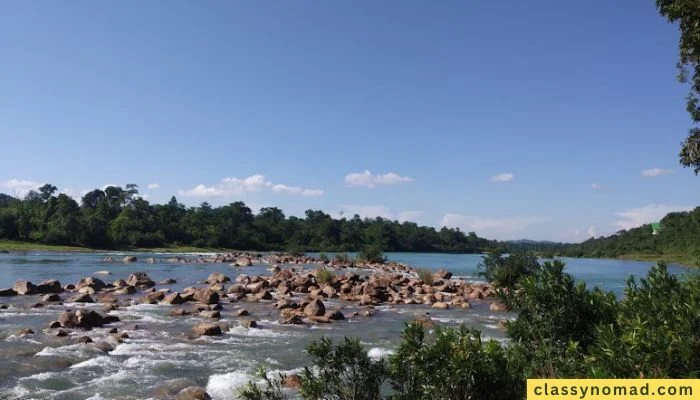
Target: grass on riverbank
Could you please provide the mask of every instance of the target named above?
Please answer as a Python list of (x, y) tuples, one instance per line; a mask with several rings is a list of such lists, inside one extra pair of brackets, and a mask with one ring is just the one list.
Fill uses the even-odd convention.
[(642, 261), (659, 262), (665, 262), (671, 264), (679, 264), (690, 267), (700, 267), (700, 257), (694, 257), (689, 255), (675, 254), (662, 254), (664, 255), (654, 254), (633, 253), (617, 256), (618, 259)]

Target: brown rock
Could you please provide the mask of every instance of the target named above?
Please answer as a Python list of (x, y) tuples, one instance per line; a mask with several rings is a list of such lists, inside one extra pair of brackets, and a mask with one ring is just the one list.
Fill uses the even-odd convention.
[(22, 295), (29, 295), (38, 293), (37, 288), (32, 282), (25, 280), (18, 280), (14, 285), (13, 289), (17, 294)]
[(160, 302), (164, 304), (175, 305), (179, 305), (185, 303), (185, 301), (180, 295), (177, 291), (167, 296)]
[(323, 316), (325, 313), (325, 307), (322, 301), (318, 299), (313, 299), (304, 309), (304, 314), (308, 316)]
[(126, 256), (123, 258), (123, 262), (128, 263), (132, 263), (137, 261), (137, 257), (133, 256)]
[(505, 304), (499, 302), (495, 302), (490, 304), (489, 309), (492, 311), (498, 312), (502, 312), (507, 311), (507, 308)]
[(128, 285), (136, 287), (151, 287), (155, 286), (155, 282), (144, 272), (134, 272), (129, 275), (126, 281)]
[(332, 321), (344, 320), (345, 318), (342, 312), (338, 310), (333, 310), (335, 311), (328, 311), (325, 315), (326, 318)]
[(165, 296), (164, 293), (158, 291), (156, 292), (152, 292), (147, 294), (142, 300), (142, 304), (156, 304), (162, 300), (163, 300)]
[(209, 304), (215, 304), (219, 302), (219, 296), (217, 292), (211, 290), (211, 289), (206, 288), (204, 289), (200, 289), (196, 290), (193, 294), (194, 299), (200, 303)]
[(230, 280), (231, 279), (222, 273), (218, 272), (213, 272), (215, 273), (210, 274), (206, 282), (207, 284), (220, 283), (229, 282)]
[(168, 285), (177, 283), (178, 282), (174, 279), (170, 278), (163, 280), (159, 282), (158, 283), (162, 285)]
[(64, 337), (68, 336), (68, 333), (64, 330), (60, 329), (56, 332), (55, 336), (58, 337)]
[(168, 313), (169, 316), (183, 316), (191, 314), (191, 312), (185, 309), (181, 308), (172, 308), (174, 309), (170, 309)]
[(0, 297), (6, 297), (13, 296), (17, 295), (17, 293), (14, 289), (10, 288), (6, 288), (8, 289), (0, 289)]
[(437, 302), (433, 304), (432, 307), (438, 309), (448, 309), (449, 307), (449, 305), (443, 302)]
[(202, 311), (201, 313), (200, 311), (200, 316), (205, 317), (203, 318), (220, 319), (221, 317), (221, 315), (219, 311)]
[(78, 294), (78, 295), (70, 297), (67, 301), (70, 303), (94, 303), (94, 300), (87, 294)]
[(175, 396), (175, 400), (211, 400), (210, 395), (201, 387), (193, 386), (186, 388), (181, 391)]
[(32, 334), (36, 333), (31, 329), (29, 328), (24, 328), (16, 331), (16, 335), (21, 336)]
[(293, 389), (297, 389), (301, 387), (301, 379), (299, 375), (293, 373), (285, 376), (282, 385), (287, 388)]
[(256, 321), (252, 320), (242, 320), (241, 322), (241, 326), (245, 328), (255, 328), (258, 326)]
[(255, 298), (259, 300), (272, 300), (273, 298), (271, 294), (268, 290), (264, 290), (255, 295)]
[(203, 323), (195, 326), (192, 330), (195, 335), (200, 336), (216, 336), (222, 334), (221, 328), (218, 324), (210, 323)]
[(46, 280), (40, 283), (36, 288), (38, 293), (42, 294), (53, 293), (60, 293), (64, 291), (59, 281), (51, 279), (53, 280)]
[(45, 302), (56, 302), (61, 301), (61, 297), (56, 294), (46, 294), (42, 297), (42, 301)]
[[(79, 282), (75, 285), (75, 289), (79, 290), (85, 287), (91, 287), (94, 291), (98, 291), (102, 290), (106, 288), (106, 284), (101, 280), (97, 278), (91, 277), (87, 277), (79, 280)], [(67, 285), (66, 290), (70, 290)]]
[(75, 341), (78, 343), (83, 343), (87, 344), (88, 343), (92, 343), (93, 341), (90, 337), (86, 336), (81, 336)]
[(236, 312), (237, 317), (238, 316), (246, 316), (250, 315), (247, 309), (242, 309)]

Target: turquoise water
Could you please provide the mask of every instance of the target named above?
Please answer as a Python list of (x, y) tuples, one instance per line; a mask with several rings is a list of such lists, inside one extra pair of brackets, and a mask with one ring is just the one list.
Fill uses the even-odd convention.
[[(215, 400), (236, 399), (236, 389), (252, 378), (251, 371), (262, 362), (272, 370), (294, 371), (307, 364), (303, 350), (310, 340), (324, 336), (340, 339), (344, 336), (359, 337), (374, 358), (389, 355), (399, 339), (404, 323), (427, 312), (436, 322), (451, 326), (464, 324), (480, 329), (486, 337), (505, 341), (503, 330), (498, 328), (498, 321), (513, 316), (491, 312), (487, 303), (475, 301), (472, 309), (436, 310), (424, 305), (378, 307), (375, 315), (327, 324), (292, 326), (278, 324), (278, 311), (268, 303), (223, 303), (222, 320), (234, 327), (221, 337), (192, 340), (185, 334), (195, 325), (206, 320), (198, 316), (168, 317), (170, 306), (138, 304), (143, 292), (125, 298), (123, 307), (109, 313), (119, 317), (122, 322), (109, 326), (124, 330), (134, 323), (139, 327), (122, 343), (117, 343), (108, 333), (108, 328), (72, 333), (68, 338), (57, 338), (48, 326), (64, 309), (84, 306), (74, 304), (50, 305), (32, 309), (31, 304), (40, 301), (39, 296), (0, 297), (0, 304), (9, 307), (0, 313), (0, 394), (8, 393), (22, 398), (71, 400), (76, 399), (149, 399), (166, 390), (192, 385), (203, 386)], [(107, 255), (119, 260), (123, 253), (93, 253), (87, 254), (34, 252), (26, 254), (0, 254), (0, 288), (11, 287), (17, 279), (28, 279), (35, 283), (48, 279), (58, 279), (62, 284), (73, 283), (98, 271), (108, 270), (112, 275), (98, 277), (106, 282), (127, 278), (131, 271), (146, 271), (153, 280), (176, 279), (177, 284), (157, 287), (178, 290), (190, 286), (200, 286), (211, 272), (221, 271), (233, 279), (240, 273), (268, 275), (267, 265), (257, 265), (243, 269), (231, 268), (224, 264), (183, 264), (166, 262), (173, 255), (148, 253), (136, 254), (140, 261), (132, 264), (103, 262)], [(651, 263), (613, 260), (567, 259), (568, 271), (583, 281), (620, 294), (628, 275), (644, 275)], [(425, 268), (444, 268), (463, 278), (479, 280), (477, 266), (482, 258), (478, 255), (429, 254), (419, 253), (388, 253), (388, 259)], [(236, 312), (245, 307), (260, 325), (258, 329), (242, 328)], [(110, 343), (115, 349), (107, 354), (91, 344), (76, 344), (76, 338), (85, 334), (95, 342)], [(357, 305), (326, 300), (326, 308), (339, 307), (346, 316), (359, 309)], [(31, 328), (36, 334), (21, 336), (14, 332), (22, 328)], [(688, 273), (687, 269), (672, 265), (670, 269), (675, 274)], [(156, 264), (144, 263), (146, 257), (156, 257)], [(85, 305), (100, 311), (102, 304)], [(308, 265), (309, 271), (318, 266)]]

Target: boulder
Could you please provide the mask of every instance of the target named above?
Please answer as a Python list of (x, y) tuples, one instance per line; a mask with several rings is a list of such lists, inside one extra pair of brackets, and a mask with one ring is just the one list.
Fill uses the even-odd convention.
[(142, 300), (142, 304), (156, 304), (162, 300), (163, 300), (165, 296), (163, 292), (157, 291), (156, 292), (152, 292), (147, 294)]
[(198, 289), (194, 291), (193, 296), (194, 300), (201, 303), (208, 304), (214, 304), (218, 303), (219, 299), (218, 293), (207, 288), (202, 289)]
[(288, 294), (292, 291), (291, 290), (286, 284), (280, 284), (277, 288), (277, 294), (281, 296), (283, 296)]
[(322, 301), (318, 299), (313, 299), (304, 309), (304, 314), (308, 316), (323, 316), (325, 313), (325, 307)]
[(159, 282), (158, 283), (162, 285), (168, 285), (177, 283), (175, 279), (170, 278), (163, 280)]
[(241, 326), (245, 328), (255, 328), (258, 326), (255, 320), (242, 320), (241, 322)]
[(42, 301), (45, 302), (56, 302), (61, 301), (61, 297), (56, 294), (46, 294), (42, 297)]
[(245, 294), (246, 292), (246, 290), (244, 286), (240, 284), (234, 284), (230, 286), (227, 291), (228, 294), (236, 294), (240, 293)]
[(42, 294), (53, 293), (60, 293), (64, 291), (59, 281), (51, 279), (52, 280), (46, 280), (37, 285), (36, 289), (38, 293)]
[(489, 309), (492, 311), (498, 312), (502, 312), (507, 311), (506, 305), (502, 303), (498, 302), (495, 302), (490, 304)]
[(338, 310), (333, 310), (335, 311), (330, 311), (326, 312), (325, 317), (329, 320), (333, 321), (344, 320), (345, 318), (342, 312)]
[(182, 390), (175, 396), (175, 400), (211, 400), (210, 395), (203, 388), (195, 386), (191, 386)]
[(94, 303), (94, 300), (91, 298), (89, 294), (86, 294), (82, 293), (84, 294), (79, 294), (68, 298), (67, 302), (72, 303)]
[(161, 303), (166, 304), (173, 305), (177, 305), (185, 303), (185, 301), (180, 295), (178, 292), (175, 292), (165, 297), (164, 297)]
[(86, 286), (79, 289), (78, 292), (84, 294), (92, 294), (96, 293), (95, 289), (94, 289), (91, 287)]
[(18, 280), (14, 285), (13, 289), (17, 294), (24, 295), (29, 295), (37, 293), (37, 289), (35, 285), (29, 281), (25, 280)]
[(155, 282), (144, 272), (134, 272), (129, 275), (126, 281), (127, 285), (138, 287), (151, 287), (155, 286)]
[(438, 309), (448, 309), (449, 307), (450, 306), (446, 303), (442, 302), (437, 302), (433, 304), (432, 303), (432, 307)]
[(242, 309), (236, 312), (237, 317), (238, 316), (246, 316), (250, 315), (247, 309)]
[(110, 322), (97, 312), (90, 310), (86, 310), (70, 311), (70, 310), (62, 313), (59, 317), (58, 321), (63, 328), (80, 328), (88, 330), (97, 327), (101, 327), (106, 323)]
[(195, 335), (200, 336), (215, 336), (223, 334), (221, 328), (218, 324), (211, 323), (203, 323), (195, 326), (192, 330)]
[[(104, 282), (97, 278), (91, 277), (87, 277), (79, 280), (79, 282), (75, 285), (75, 289), (79, 290), (85, 287), (89, 287), (97, 291), (103, 290), (107, 286)], [(67, 287), (66, 290), (70, 290)]]
[(133, 263), (137, 261), (137, 257), (133, 256), (125, 256), (122, 261), (125, 263)]
[(17, 295), (17, 293), (14, 289), (10, 288), (6, 288), (8, 289), (0, 289), (0, 297), (4, 297), (13, 296)]
[(59, 328), (61, 327), (61, 323), (58, 321), (54, 321), (50, 323), (49, 328), (52, 329)]
[(255, 295), (255, 298), (259, 300), (272, 300), (273, 298), (271, 294), (268, 290), (264, 290)]
[(97, 297), (97, 302), (103, 304), (114, 304), (118, 303), (118, 301), (116, 297), (110, 294), (102, 294)]
[(206, 282), (207, 284), (220, 283), (229, 282), (230, 278), (224, 275), (223, 273), (219, 272), (215, 272), (211, 274), (210, 274)]
[(253, 265), (251, 259), (249, 258), (247, 258), (243, 257), (245, 258), (240, 258), (236, 260), (235, 264), (239, 267), (248, 267)]
[(104, 352), (104, 353), (108, 353), (114, 350), (116, 348), (111, 344), (107, 342), (102, 341), (95, 343), (93, 346), (98, 349)]
[(294, 309), (299, 308), (299, 304), (296, 302), (289, 299), (282, 299), (275, 303), (274, 307), (281, 310), (284, 309), (290, 309), (290, 308)]
[(301, 379), (299, 375), (294, 373), (292, 373), (284, 376), (284, 378), (282, 382), (283, 387), (291, 389), (299, 389), (301, 386)]
[(92, 343), (93, 341), (90, 337), (86, 336), (82, 336), (78, 338), (77, 337), (76, 343), (82, 343), (86, 344), (88, 343)]
[(433, 275), (435, 279), (439, 279), (446, 280), (450, 279), (453, 275), (452, 273), (448, 271), (443, 269), (440, 269), (433, 274)]
[(55, 334), (56, 337), (64, 337), (68, 336), (68, 332), (62, 329), (58, 329)]
[(16, 335), (21, 336), (23, 336), (36, 333), (30, 328), (24, 328), (16, 331)]

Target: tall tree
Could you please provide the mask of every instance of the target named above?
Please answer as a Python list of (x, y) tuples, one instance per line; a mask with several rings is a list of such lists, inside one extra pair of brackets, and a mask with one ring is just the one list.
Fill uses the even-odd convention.
[[(687, 100), (687, 110), (690, 114), (694, 124), (700, 124), (700, 0), (655, 0), (660, 13), (672, 23), (679, 22), (680, 38), (679, 44), (680, 58), (678, 63), (679, 81), (683, 83), (690, 83), (690, 90)], [(680, 161), (683, 166), (693, 168), (696, 174), (700, 174), (700, 127), (695, 127), (690, 129), (687, 139), (683, 142), (680, 154)]]

